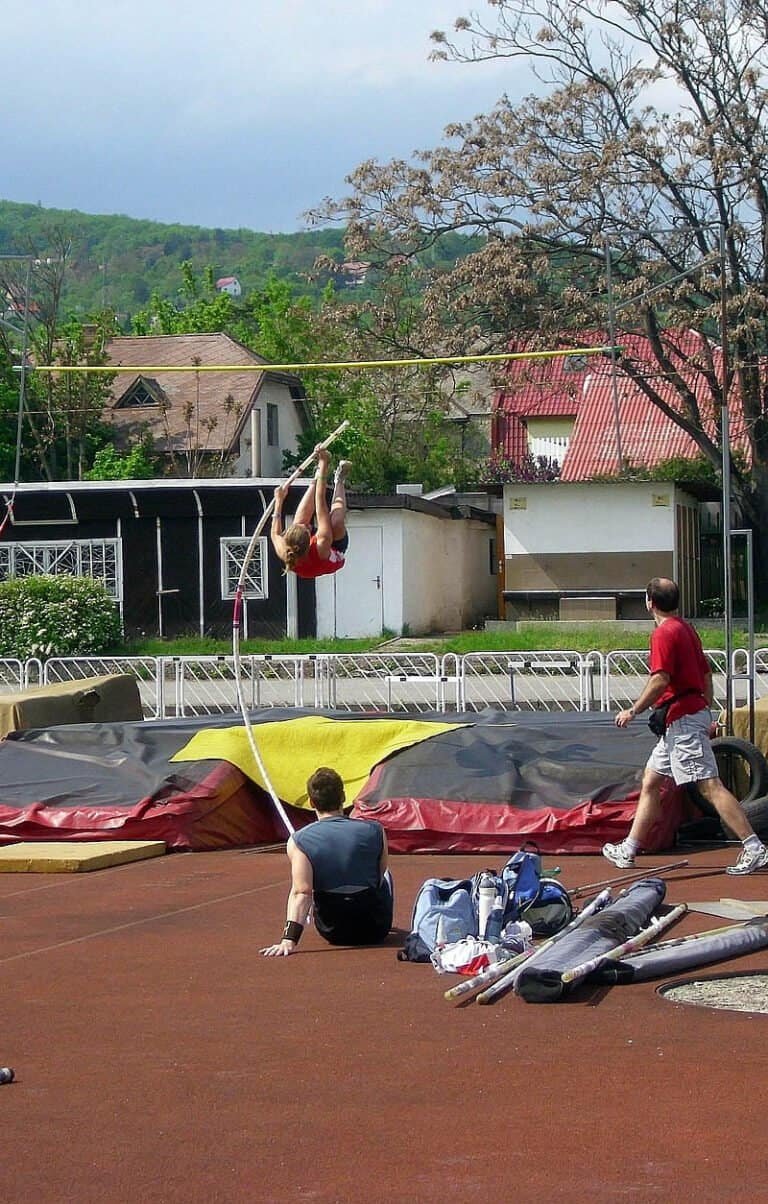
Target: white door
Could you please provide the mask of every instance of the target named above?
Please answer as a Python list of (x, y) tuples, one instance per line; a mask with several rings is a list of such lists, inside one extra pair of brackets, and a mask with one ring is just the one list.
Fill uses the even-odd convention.
[[(381, 526), (356, 526), (350, 529), (350, 545), (345, 566), (340, 572), (332, 576), (318, 579), (316, 583), (318, 608), (318, 636), (325, 633), (320, 630), (327, 625), (322, 619), (331, 609), (334, 616), (332, 629), (326, 633), (340, 639), (379, 636), (383, 630), (383, 535)], [(325, 593), (326, 587), (332, 598)]]

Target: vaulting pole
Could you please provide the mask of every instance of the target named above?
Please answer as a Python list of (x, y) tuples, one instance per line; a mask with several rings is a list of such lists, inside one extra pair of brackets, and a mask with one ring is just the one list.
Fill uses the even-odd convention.
[[(275, 502), (274, 495), (256, 526), (246, 551), (235, 593), (232, 634), (235, 683), (238, 702), (250, 748), (264, 782), (289, 836), (293, 834), (295, 829), (273, 787), (259, 752), (249, 717), (243, 688), (240, 649), (240, 627), (248, 569), (260, 536), (274, 509)], [(289, 486), (302, 475), (314, 460), (316, 454), (314, 450), (287, 478), (285, 485)], [(333, 442), (350, 424), (344, 420), (319, 447), (328, 448)]]

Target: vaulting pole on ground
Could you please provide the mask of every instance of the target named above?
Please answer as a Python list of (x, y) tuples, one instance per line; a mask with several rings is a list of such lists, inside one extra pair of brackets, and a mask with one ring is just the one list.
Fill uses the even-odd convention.
[(619, 885), (647, 877), (660, 877), (664, 874), (676, 869), (687, 867), (689, 862), (684, 859), (655, 868), (651, 867), (641, 870), (633, 871), (608, 879), (574, 888), (568, 892), (571, 900), (601, 887)]
[(644, 929), (614, 948), (562, 973), (561, 980), (564, 984), (573, 985), (589, 975), (606, 961), (618, 960), (626, 954), (635, 952), (654, 940), (655, 936), (669, 927), (687, 912), (687, 904), (680, 904), (665, 915), (655, 919)]
[[(723, 935), (730, 932), (743, 930), (750, 921), (746, 920), (730, 925), (720, 926), (697, 933), (681, 937), (672, 938), (664, 941), (647, 944), (634, 951), (634, 956), (639, 957), (649, 954), (663, 951), (677, 947), (688, 945), (702, 939), (714, 936)], [(758, 920), (762, 917), (754, 917)], [(610, 960), (615, 960), (612, 956)]]

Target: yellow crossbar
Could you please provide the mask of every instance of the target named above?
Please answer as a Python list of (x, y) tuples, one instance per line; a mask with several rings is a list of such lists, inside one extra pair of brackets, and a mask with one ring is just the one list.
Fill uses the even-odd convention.
[(134, 364), (122, 365), (61, 365), (57, 364), (31, 365), (29, 370), (46, 373), (92, 373), (113, 374), (132, 371), (145, 373), (256, 372), (292, 372), (329, 370), (363, 370), (414, 366), (418, 367), (479, 362), (505, 362), (526, 359), (548, 359), (567, 356), (583, 356), (618, 353), (621, 349), (608, 346), (593, 347), (573, 347), (564, 349), (521, 352), (494, 353), (471, 355), (364, 361), (276, 364), (272, 363), (223, 365), (213, 364), (183, 365), (179, 366)]

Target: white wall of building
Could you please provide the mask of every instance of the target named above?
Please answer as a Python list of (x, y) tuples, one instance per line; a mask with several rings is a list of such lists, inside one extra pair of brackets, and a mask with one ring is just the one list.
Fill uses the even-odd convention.
[(415, 634), (423, 632), (461, 630), (496, 612), (496, 576), (491, 571), (490, 547), (494, 532), (490, 526), (473, 520), (441, 520), (425, 514), (406, 511), (403, 515), (403, 625)]
[(557, 483), (536, 484), (512, 483), (504, 487), (505, 556), (600, 552), (616, 552), (673, 550), (675, 537), (675, 502), (691, 501), (673, 485), (663, 482)]
[[(283, 477), (283, 450), (296, 451), (301, 428), (298, 408), (286, 385), (278, 381), (267, 378), (263, 383), (254, 407), (252, 420), (246, 419), (240, 442), (240, 453), (233, 468), (233, 476)], [(275, 447), (267, 444), (267, 404), (275, 404), (278, 408), (278, 437)]]

